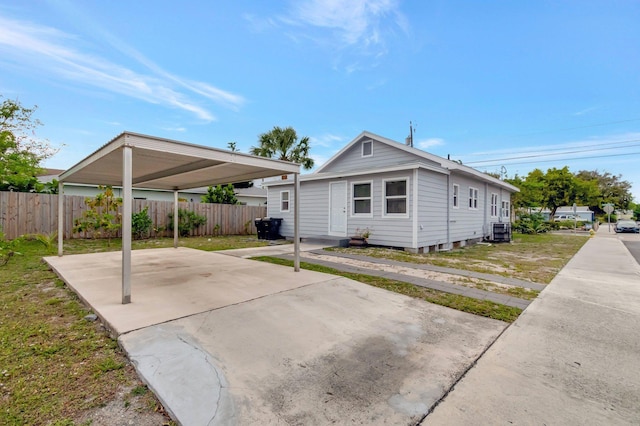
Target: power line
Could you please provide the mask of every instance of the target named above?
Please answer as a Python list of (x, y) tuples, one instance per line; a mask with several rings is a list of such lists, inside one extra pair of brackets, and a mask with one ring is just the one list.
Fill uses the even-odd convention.
[[(549, 162), (571, 161), (575, 161), (587, 159), (602, 158), (606, 158), (624, 156), (640, 155), (640, 152), (633, 152), (631, 153), (625, 153), (602, 155), (591, 156), (568, 158), (563, 158), (543, 160), (508, 163), (507, 162), (506, 166), (514, 165), (518, 165), (533, 164)], [(500, 163), (494, 163), (496, 164), (483, 165), (482, 168), (495, 167), (504, 165), (506, 164)]]
[(522, 156), (504, 158), (488, 160), (482, 160), (465, 163), (468, 165), (472, 165), (482, 163), (493, 163), (501, 161), (506, 161), (522, 159), (547, 157), (552, 156), (570, 154), (589, 152), (601, 151), (619, 149), (640, 146), (640, 144), (634, 144), (621, 147), (615, 147), (595, 148), (576, 150), (560, 152), (548, 154), (538, 154)]
[[(640, 139), (633, 139), (631, 140), (625, 140), (621, 141), (600, 143), (596, 142), (591, 144), (583, 144), (580, 148), (591, 147), (597, 147), (613, 145), (624, 144), (636, 142), (640, 142)], [(476, 153), (460, 155), (451, 155), (457, 157), (467, 157), (484, 156), (497, 155), (501, 154), (510, 155), (510, 152), (506, 152), (496, 153), (494, 152)], [(524, 151), (513, 151), (513, 154), (523, 154), (536, 153), (540, 152), (540, 148), (536, 150)], [(568, 146), (560, 148), (549, 148), (544, 150), (548, 152), (551, 151), (560, 151), (573, 148), (572, 146)]]
[(600, 123), (589, 125), (572, 127), (568, 128), (564, 128), (552, 130), (542, 131), (530, 133), (512, 135), (515, 136), (528, 136), (541, 134), (545, 134), (563, 131), (574, 130), (588, 128), (598, 127), (607, 125), (624, 123), (636, 121), (640, 121), (640, 118), (635, 118), (631, 119), (628, 119), (608, 122)]

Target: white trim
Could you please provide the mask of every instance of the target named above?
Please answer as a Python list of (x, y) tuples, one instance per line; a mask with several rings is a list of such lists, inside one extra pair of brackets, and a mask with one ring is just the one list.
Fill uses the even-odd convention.
[[(350, 216), (356, 218), (366, 217), (371, 218), (373, 217), (373, 180), (366, 181), (357, 181), (351, 182), (351, 192), (350, 197), (351, 201)], [(370, 213), (355, 213), (355, 202), (356, 200), (354, 186), (357, 185), (362, 185), (364, 184), (369, 184), (370, 190), (370, 194), (368, 198), (370, 200)], [(367, 198), (368, 197), (358, 197), (359, 200)], [(346, 198), (349, 199), (349, 197)]]
[[(382, 218), (409, 218), (409, 194), (410, 176), (405, 176), (403, 177), (399, 177), (382, 179)], [(387, 213), (387, 206), (386, 183), (389, 182), (394, 182), (396, 181), (405, 181), (405, 196), (390, 196), (391, 199), (400, 199), (404, 197), (405, 201), (405, 213)]]
[(453, 184), (452, 207), (454, 209), (459, 209), (460, 201), (460, 185), (458, 184)]
[[(502, 200), (501, 205), (501, 209), (500, 216), (503, 218), (510, 218), (510, 200)], [(506, 214), (505, 216), (505, 211), (506, 209)], [(505, 204), (506, 204), (506, 208), (505, 209)]]
[(317, 169), (315, 173), (320, 173), (354, 145), (364, 138), (372, 139), (378, 142), (383, 143), (399, 150), (404, 151), (423, 159), (436, 163), (439, 167), (448, 171), (457, 171), (461, 173), (473, 176), (481, 181), (493, 184), (512, 192), (519, 192), (518, 188), (506, 182), (488, 175), (473, 168), (423, 151), (375, 134), (367, 131), (363, 131), (348, 144), (331, 157), (330, 159)]
[[(373, 157), (373, 140), (371, 139), (367, 140), (362, 141), (361, 146), (361, 157), (364, 158), (369, 157)], [(365, 144), (369, 144), (370, 146), (370, 154), (365, 154)]]
[(496, 218), (494, 217), (498, 217), (498, 202), (499, 200), (498, 193), (493, 193), (493, 192), (489, 195), (491, 195), (490, 208), (490, 216)]
[[(283, 213), (286, 213), (290, 212), (291, 202), (290, 190), (282, 190), (284, 191), (280, 191), (280, 198), (279, 211)], [(287, 205), (287, 209), (283, 209), (283, 202), (285, 202), (286, 200)], [(285, 201), (283, 198), (283, 194), (287, 193), (287, 198)]]
[[(314, 173), (305, 175), (301, 175), (301, 182), (321, 180), (326, 180), (351, 177), (356, 176), (366, 176), (394, 172), (408, 172), (415, 169), (422, 169), (446, 175), (450, 175), (448, 170), (418, 162), (418, 163), (405, 164), (375, 169), (371, 169), (348, 172)], [(290, 182), (275, 180), (274, 181), (264, 182), (261, 186), (266, 187), (291, 184)]]
[(411, 201), (412, 205), (413, 223), (412, 241), (413, 245), (412, 248), (417, 249), (418, 247), (418, 186), (419, 188), (418, 179), (418, 170), (414, 169), (412, 184), (412, 199)]
[[(328, 235), (335, 236), (346, 236), (348, 231), (348, 226), (346, 209), (348, 204), (348, 190), (347, 181), (335, 181), (333, 182), (329, 182), (329, 191), (328, 210), (329, 208), (328, 217), (328, 227), (327, 231)], [(345, 196), (344, 200), (345, 210), (344, 214), (345, 218), (345, 228), (344, 232), (335, 232), (331, 231), (332, 225), (332, 202), (333, 198), (332, 193), (332, 185), (344, 185), (344, 192)]]
[[(479, 189), (475, 187), (469, 186), (468, 201), (467, 205), (469, 210), (477, 210), (478, 208), (478, 203)], [(472, 191), (474, 192), (472, 195)]]

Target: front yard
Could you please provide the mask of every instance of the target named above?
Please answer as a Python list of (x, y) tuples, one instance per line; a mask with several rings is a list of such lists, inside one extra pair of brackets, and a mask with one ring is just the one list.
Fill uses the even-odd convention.
[[(16, 253), (0, 270), (0, 399), (0, 425), (48, 424), (69, 426), (75, 424), (90, 425), (95, 417), (114, 415), (113, 421), (119, 424), (153, 425), (172, 424), (153, 395), (140, 380), (115, 341), (107, 336), (99, 323), (83, 319), (89, 312), (76, 295), (65, 286), (40, 258), (58, 253), (54, 241), (32, 241), (20, 242), (15, 248)], [(202, 237), (180, 239), (180, 245), (209, 251), (233, 248), (261, 246), (269, 244), (252, 236), (233, 236), (229, 237)], [(65, 254), (71, 254), (120, 250), (120, 239), (115, 239), (109, 246), (107, 240), (65, 240)], [(173, 238), (134, 241), (133, 248), (172, 247)], [(106, 415), (99, 411), (110, 410)]]
[(478, 244), (448, 251), (423, 254), (415, 254), (391, 249), (370, 247), (362, 249), (358, 248), (342, 249), (336, 248), (331, 250), (414, 263), (420, 263), (500, 275), (545, 284), (549, 283), (562, 268), (587, 241), (589, 237), (583, 236), (548, 234), (536, 234), (532, 235), (514, 234), (512, 243)]
[[(172, 424), (155, 398), (140, 381), (116, 342), (108, 337), (98, 323), (83, 318), (90, 312), (41, 260), (42, 256), (56, 255), (55, 241), (23, 241), (14, 249), (21, 254), (12, 257), (7, 265), (0, 267), (0, 305), (2, 309), (0, 320), (0, 424), (19, 425), (25, 424), (90, 425), (99, 410), (117, 407), (122, 424)], [(379, 248), (352, 249), (355, 253), (410, 262), (424, 263), (505, 275), (547, 284), (586, 241), (585, 237), (546, 235), (516, 235), (513, 244), (480, 245), (444, 252), (419, 255)], [(402, 282), (361, 274), (340, 274), (362, 282), (457, 309), (510, 322), (518, 317), (520, 309), (418, 287)], [(207, 251), (268, 245), (267, 241), (257, 240), (254, 235), (253, 236), (181, 238), (179, 245)], [(65, 254), (71, 254), (120, 250), (120, 240), (114, 239), (109, 245), (106, 240), (73, 240), (65, 242)], [(133, 249), (173, 246), (173, 238), (134, 241)], [(305, 267), (332, 273), (336, 271), (302, 263)]]

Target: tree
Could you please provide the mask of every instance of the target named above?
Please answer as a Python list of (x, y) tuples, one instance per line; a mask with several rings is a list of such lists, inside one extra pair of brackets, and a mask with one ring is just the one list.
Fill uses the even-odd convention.
[(51, 147), (48, 141), (36, 139), (33, 135), (35, 128), (41, 125), (39, 120), (31, 118), (37, 107), (31, 108), (25, 108), (19, 102), (6, 99), (0, 105), (0, 190), (7, 191), (34, 192), (40, 190), (43, 186), (37, 181), (37, 176), (41, 171), (40, 163), (58, 152)]
[(576, 197), (576, 184), (574, 176), (566, 166), (561, 169), (549, 169), (543, 179), (544, 185), (542, 191), (542, 195), (543, 205), (550, 210), (550, 217), (553, 217), (559, 207), (574, 204)]
[(84, 200), (89, 210), (84, 211), (81, 218), (75, 218), (73, 232), (89, 233), (92, 238), (108, 237), (108, 245), (110, 245), (111, 239), (121, 227), (121, 214), (117, 211), (122, 204), (122, 198), (116, 197), (111, 186), (99, 186), (98, 188), (103, 191), (92, 198), (88, 197)]
[(309, 137), (302, 137), (299, 142), (296, 132), (292, 127), (282, 128), (275, 126), (271, 131), (264, 133), (259, 136), (259, 146), (251, 148), (250, 154), (271, 158), (298, 163), (302, 165), (304, 169), (311, 169), (314, 165), (314, 160), (309, 157)]
[(542, 190), (544, 186), (544, 174), (540, 169), (535, 169), (528, 174), (527, 177), (523, 179), (517, 175), (513, 178), (509, 179), (505, 179), (505, 181), (519, 188), (521, 192), (512, 194), (512, 204), (515, 209), (523, 208), (531, 209), (536, 208), (543, 209), (543, 199)]
[(614, 204), (617, 209), (628, 209), (632, 201), (631, 188), (631, 183), (622, 179), (621, 175), (616, 176), (606, 172), (601, 173), (597, 170), (591, 171), (582, 170), (577, 173), (575, 176), (585, 182), (589, 182), (595, 189), (596, 195), (591, 198), (588, 204), (598, 215), (604, 213), (601, 207), (606, 203)]
[(225, 186), (219, 185), (214, 188), (213, 186), (209, 186), (207, 190), (207, 194), (201, 197), (202, 203), (209, 203), (232, 204), (238, 204), (233, 185), (229, 184)]

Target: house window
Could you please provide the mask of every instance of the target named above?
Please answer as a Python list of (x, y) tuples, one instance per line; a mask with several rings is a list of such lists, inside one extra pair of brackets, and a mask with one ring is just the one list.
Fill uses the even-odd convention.
[(498, 194), (494, 193), (492, 193), (491, 196), (491, 216), (493, 217), (497, 217), (498, 215)]
[(372, 149), (373, 141), (370, 140), (362, 142), (362, 157), (368, 157), (373, 155), (373, 147)]
[(366, 215), (370, 216), (372, 212), (372, 195), (371, 197), (372, 190), (372, 186), (371, 182), (359, 182), (357, 183), (353, 183), (352, 188), (352, 194), (353, 198), (352, 207), (353, 205), (352, 212), (353, 215)]
[(289, 212), (289, 205), (290, 197), (289, 199), (290, 192), (288, 191), (281, 191), (280, 194), (280, 211), (283, 212)]
[(458, 184), (454, 184), (453, 187), (453, 208), (458, 208), (459, 206), (459, 186)]
[(469, 187), (469, 209), (477, 209), (478, 207), (478, 190), (477, 188)]
[(388, 216), (407, 216), (407, 179), (397, 179), (393, 180), (384, 180), (384, 187), (385, 215)]
[(505, 218), (509, 218), (510, 216), (510, 210), (509, 201), (502, 201), (502, 203), (501, 210), (502, 208), (501, 216)]

